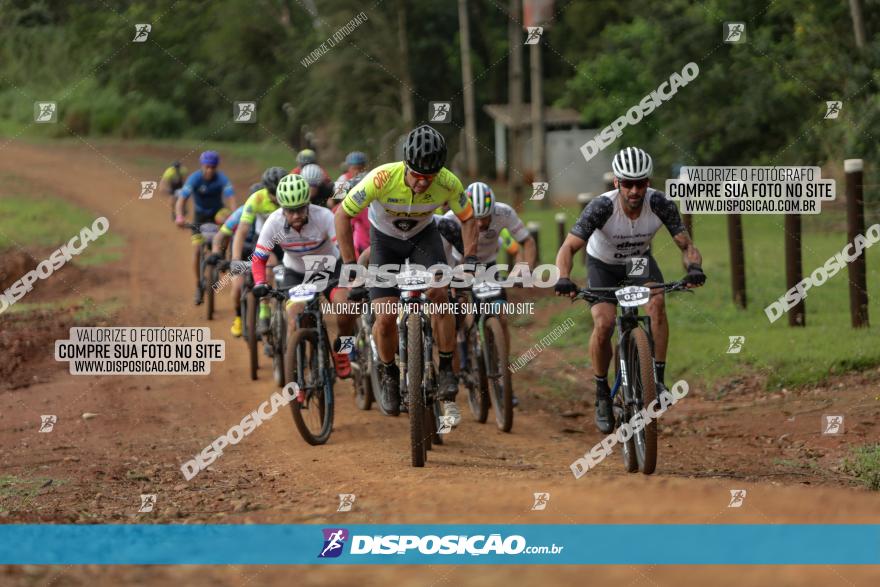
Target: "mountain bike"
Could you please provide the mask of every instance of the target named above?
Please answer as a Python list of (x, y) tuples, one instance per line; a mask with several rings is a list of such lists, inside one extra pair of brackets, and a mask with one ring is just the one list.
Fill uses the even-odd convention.
[(233, 275), (241, 275), (244, 279), (241, 290), (239, 305), (242, 324), (242, 336), (248, 347), (250, 375), (251, 380), (258, 380), (258, 347), (257, 320), (259, 301), (252, 295), (252, 289), (254, 284), (250, 261), (225, 261), (218, 263), (221, 271), (228, 269)]
[(468, 391), (468, 402), (475, 420), (483, 424), (487, 420), (489, 404), (493, 405), (497, 427), (504, 432), (510, 432), (513, 422), (513, 398), (511, 374), (508, 364), (508, 349), (499, 315), (503, 299), (503, 287), (496, 283), (486, 282), (472, 286), (472, 300), (481, 311), (462, 325), (459, 348), (461, 359), (460, 377)]
[(309, 282), (292, 288), (289, 293), (290, 302), (306, 304), (303, 311), (297, 315), (295, 324), (296, 328), (286, 350), (286, 382), (295, 382), (299, 388), (298, 396), (290, 403), (295, 424), (305, 441), (311, 445), (325, 444), (331, 435), (334, 415), (334, 397), (333, 390), (336, 377), (336, 370), (330, 356), (330, 342), (323, 317), (317, 287)]
[(423, 467), (427, 459), (427, 452), (433, 443), (442, 444), (439, 402), (436, 398), (437, 384), (433, 355), (433, 340), (430, 314), (425, 314), (424, 307), (429, 300), (425, 294), (433, 277), (430, 272), (410, 269), (408, 265), (396, 278), (400, 292), (400, 310), (397, 320), (399, 339), (400, 390), (405, 399), (410, 425), (411, 464), (415, 467)]
[[(267, 297), (271, 298), (272, 307), (268, 329), (262, 335), (262, 340), (264, 344), (264, 353), (272, 359), (273, 378), (277, 386), (281, 389), (285, 384), (286, 371), (284, 366), (287, 328), (286, 307), (290, 286), (285, 286), (285, 267), (279, 264), (272, 268), (275, 280), (275, 288), (269, 290)], [(248, 307), (249, 313), (253, 314), (256, 309), (252, 310)]]
[(219, 226), (214, 223), (205, 223), (201, 224), (185, 223), (184, 227), (190, 228), (194, 239), (198, 235), (202, 240), (199, 250), (198, 262), (199, 266), (199, 283), (198, 287), (203, 293), (205, 297), (206, 316), (209, 321), (213, 319), (215, 297), (213, 287), (219, 278), (219, 272), (216, 265), (210, 265), (205, 261), (211, 253), (213, 239), (219, 230)]
[[(654, 343), (649, 316), (639, 315), (638, 307), (648, 303), (652, 295), (669, 292), (678, 291), (693, 292), (687, 288), (684, 280), (648, 286), (630, 285), (624, 283), (622, 287), (608, 287), (586, 288), (579, 290), (574, 299), (582, 299), (588, 302), (595, 302), (607, 299), (602, 295), (613, 292), (618, 301), (618, 315), (615, 322), (615, 331), (619, 333), (614, 352), (615, 378), (611, 392), (616, 431), (624, 422), (630, 422), (637, 413), (657, 399), (657, 382), (654, 361)], [(657, 425), (655, 419), (645, 421), (645, 426), (622, 445), (623, 459), (626, 470), (631, 473), (638, 471), (648, 475), (655, 471), (657, 459)]]

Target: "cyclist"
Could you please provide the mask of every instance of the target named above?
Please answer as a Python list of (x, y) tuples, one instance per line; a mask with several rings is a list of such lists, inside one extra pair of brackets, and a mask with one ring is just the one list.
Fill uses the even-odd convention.
[[(569, 279), (574, 254), (586, 245), (589, 287), (615, 287), (627, 279), (626, 261), (634, 257), (646, 257), (647, 267), (643, 284), (663, 283), (664, 279), (651, 252), (651, 241), (658, 230), (664, 225), (683, 254), (683, 261), (686, 266), (688, 287), (698, 287), (705, 282), (706, 277), (701, 268), (702, 258), (682, 222), (678, 209), (664, 193), (649, 187), (653, 159), (638, 147), (626, 147), (615, 155), (612, 162), (614, 189), (595, 198), (586, 206), (558, 252), (556, 263), (560, 271), (560, 278), (555, 287), (557, 295), (574, 296), (578, 287)], [(590, 340), (590, 353), (596, 385), (596, 424), (600, 431), (607, 434), (613, 431), (614, 422), (607, 374), (612, 355), (611, 338), (615, 324), (617, 300), (612, 294), (591, 306), (594, 327)], [(663, 294), (651, 296), (645, 310), (650, 317), (655, 346), (655, 362), (659, 393), (665, 389), (664, 379), (669, 331)]]
[[(304, 167), (310, 164), (317, 164), (317, 160), (315, 151), (311, 149), (302, 149), (297, 155), (297, 166), (289, 173), (301, 175)], [(329, 174), (319, 165), (318, 167), (321, 169), (323, 177), (325, 181), (330, 181)]]
[(366, 172), (367, 166), (367, 158), (365, 153), (358, 151), (352, 151), (346, 157), (345, 163), (348, 169), (337, 179), (337, 182), (345, 180), (346, 181), (350, 181), (356, 176), (360, 175)]
[[(368, 209), (364, 208), (362, 211), (350, 219), (353, 233), (353, 239), (356, 255), (360, 258), (361, 254), (370, 247), (370, 223), (368, 217)], [(349, 179), (343, 179), (345, 175), (341, 176), (335, 184), (334, 191), (333, 200), (339, 202), (343, 199), (350, 189), (362, 180), (367, 173), (362, 172)], [(339, 204), (337, 202), (332, 209), (335, 213)]]
[[(186, 200), (193, 196), (194, 202), (194, 224), (200, 224), (214, 222), (214, 217), (219, 210), (225, 206), (229, 210), (235, 210), (234, 191), (231, 183), (224, 173), (217, 170), (220, 160), (219, 154), (215, 151), (204, 151), (200, 157), (201, 169), (196, 171), (188, 177), (180, 191), (177, 199), (175, 211), (176, 215), (175, 221), (178, 226), (183, 226), (186, 221), (184, 214), (184, 208)], [(199, 249), (202, 244), (202, 239), (201, 235), (194, 235), (193, 240), (193, 263), (197, 288), (194, 303), (198, 305), (202, 304), (204, 292), (200, 284)]]
[[(215, 238), (214, 249), (208, 263), (218, 261), (227, 237), (233, 236), (232, 253), (232, 260), (246, 260), (253, 254), (253, 238), (258, 235), (266, 218), (278, 208), (275, 192), (279, 181), (288, 173), (283, 167), (269, 167), (263, 174), (261, 183), (263, 187), (253, 192), (242, 207), (228, 219)], [(242, 336), (240, 299), (244, 278), (240, 275), (234, 275), (231, 297), (236, 314), (230, 332), (236, 337)], [(271, 310), (268, 304), (260, 304), (259, 315), (261, 331), (266, 331)], [(280, 252), (276, 250), (276, 256), (280, 258)]]
[(333, 182), (331, 182), (322, 168), (316, 164), (308, 164), (303, 167), (301, 174), (304, 179), (308, 182), (310, 193), (310, 200), (312, 204), (329, 208), (334, 192)]
[(182, 165), (180, 161), (173, 161), (171, 165), (162, 174), (159, 184), (159, 190), (165, 192), (170, 196), (172, 221), (175, 216), (176, 192), (183, 187), (185, 179), (188, 173), (187, 168)]
[[(371, 226), (371, 265), (393, 264), (400, 268), (408, 258), (411, 263), (428, 267), (445, 261), (442, 240), (433, 219), (433, 211), (447, 200), (463, 223), (462, 230), (467, 263), (476, 263), (477, 224), (473, 218), (473, 211), (459, 179), (445, 167), (447, 149), (444, 137), (432, 127), (423, 125), (410, 132), (404, 145), (404, 161), (385, 164), (374, 169), (350, 190), (336, 212), (336, 228), (344, 264), (357, 261), (350, 219), (368, 206)], [(392, 415), (398, 415), (400, 402), (399, 371), (394, 359), (398, 343), (397, 314), (388, 310), (399, 296), (399, 290), (392, 282), (383, 287), (370, 287), (369, 294), (376, 316), (373, 333), (378, 345), (383, 393)], [(459, 387), (452, 366), (455, 341), (455, 321), (452, 313), (433, 315), (440, 359), (438, 379), (441, 408), (453, 426), (460, 422), (460, 412), (454, 401)], [(428, 289), (426, 294), (433, 303), (449, 302), (446, 287)]]
[[(252, 270), (255, 284), (253, 292), (258, 299), (265, 297), (269, 290), (266, 280), (266, 262), (275, 244), (279, 243), (284, 252), (282, 261), (285, 269), (284, 287), (291, 287), (302, 284), (305, 278), (306, 269), (304, 256), (329, 255), (338, 260), (339, 252), (337, 247), (333, 213), (327, 209), (309, 203), (309, 186), (305, 179), (295, 174), (288, 174), (278, 183), (276, 197), (281, 208), (269, 215), (260, 234), (253, 257)], [(343, 312), (337, 315), (338, 336), (351, 335), (354, 331), (356, 317), (353, 313)], [(349, 355), (333, 352), (335, 367), (340, 378), (350, 377), (351, 369)], [(295, 332), (295, 318), (304, 305), (287, 302), (290, 336)], [(333, 303), (344, 303), (347, 299), (347, 291), (343, 288), (334, 287), (328, 296)], [(334, 272), (330, 279), (331, 283), (338, 282), (341, 266), (336, 261)], [(338, 337), (333, 349), (341, 348)]]
[[(537, 248), (534, 239), (513, 208), (505, 203), (497, 202), (493, 190), (484, 182), (474, 182), (468, 186), (466, 192), (479, 226), (479, 235), (477, 247), (478, 262), (488, 267), (495, 266), (501, 243), (500, 238), (501, 231), (505, 229), (512, 235), (516, 242), (523, 246), (526, 261), (530, 270), (536, 266)], [(442, 225), (450, 222), (456, 225), (451, 232), (461, 223), (453, 212), (449, 211), (443, 217)], [(502, 312), (500, 318), (508, 349), (510, 341), (506, 317)], [(462, 263), (462, 255), (459, 249), (453, 246), (450, 253), (455, 265)], [(447, 236), (446, 240), (452, 243), (456, 243), (456, 238)], [(443, 227), (440, 234), (449, 234), (450, 230)], [(502, 292), (505, 300), (507, 292)]]

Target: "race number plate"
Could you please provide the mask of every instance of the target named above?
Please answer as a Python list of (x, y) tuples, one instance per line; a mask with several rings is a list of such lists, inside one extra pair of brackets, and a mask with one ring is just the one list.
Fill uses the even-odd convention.
[(296, 303), (307, 302), (315, 298), (317, 291), (315, 284), (301, 284), (301, 285), (291, 288), (289, 295), (290, 300)]
[(639, 286), (629, 286), (615, 291), (615, 294), (620, 305), (626, 307), (633, 307), (647, 304), (650, 299), (650, 288)]

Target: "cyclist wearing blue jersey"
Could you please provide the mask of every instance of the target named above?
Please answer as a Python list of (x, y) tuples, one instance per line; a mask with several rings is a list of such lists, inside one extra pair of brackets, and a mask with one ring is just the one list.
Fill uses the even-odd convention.
[[(179, 193), (175, 209), (176, 217), (175, 221), (178, 226), (183, 226), (186, 221), (184, 214), (185, 201), (192, 197), (194, 202), (194, 224), (201, 224), (215, 222), (215, 216), (222, 208), (235, 209), (234, 193), (232, 185), (228, 178), (221, 172), (217, 170), (220, 160), (219, 154), (215, 151), (204, 151), (200, 157), (201, 169), (190, 175), (187, 179)], [(200, 285), (199, 248), (202, 244), (201, 236), (193, 237), (193, 263), (197, 288), (194, 302), (197, 306), (201, 304), (204, 292)]]

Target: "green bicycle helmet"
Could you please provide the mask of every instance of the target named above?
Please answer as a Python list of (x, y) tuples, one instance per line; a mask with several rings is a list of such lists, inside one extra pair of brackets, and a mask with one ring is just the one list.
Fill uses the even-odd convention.
[(310, 204), (309, 193), (309, 184), (303, 177), (297, 174), (288, 174), (280, 180), (276, 189), (276, 197), (280, 206), (284, 208), (298, 208)]

